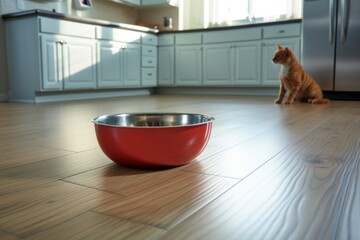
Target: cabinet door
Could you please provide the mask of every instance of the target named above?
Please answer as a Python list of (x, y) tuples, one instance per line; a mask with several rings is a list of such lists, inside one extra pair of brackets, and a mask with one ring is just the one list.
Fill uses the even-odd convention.
[(173, 86), (175, 82), (174, 79), (174, 63), (174, 47), (170, 46), (171, 47), (159, 47), (158, 52), (158, 62), (159, 60), (158, 67), (158, 82), (159, 86)]
[(140, 6), (141, 4), (141, 0), (121, 0), (125, 3), (127, 3), (131, 5)]
[(232, 78), (232, 44), (213, 44), (211, 45), (204, 45), (204, 62), (203, 66), (204, 76), (204, 85), (230, 85)]
[(74, 38), (66, 37), (68, 38), (64, 38), (63, 51), (64, 75), (64, 89), (77, 89), (96, 88), (96, 46), (95, 41), (90, 39)]
[(123, 58), (123, 69), (124, 85), (127, 86), (140, 86), (141, 80), (140, 52), (140, 46), (137, 44), (126, 44), (126, 46), (123, 50), (122, 52)]
[(99, 58), (97, 70), (98, 76), (98, 87), (118, 87), (122, 85), (122, 79), (121, 75), (122, 71), (121, 69), (122, 63), (121, 53), (123, 44), (113, 42), (103, 41), (99, 43), (98, 52), (98, 58)]
[(41, 38), (41, 57), (42, 85), (42, 89), (47, 90), (58, 90), (62, 89), (63, 70), (62, 67), (62, 47), (60, 43), (62, 38), (56, 36), (50, 35), (43, 35), (39, 38)]
[(274, 64), (272, 60), (276, 51), (276, 44), (279, 44), (285, 47), (289, 47), (293, 51), (299, 62), (300, 62), (300, 38), (283, 38), (281, 39), (264, 40), (262, 48), (263, 55), (262, 70), (262, 84), (269, 86), (279, 86), (280, 82), (279, 78), (280, 64)]
[(259, 85), (261, 80), (260, 78), (261, 64), (261, 41), (252, 41), (250, 42), (246, 42), (236, 43), (233, 48), (234, 53), (235, 57), (234, 68), (234, 76), (233, 83), (237, 85)]
[(142, 4), (143, 6), (160, 5), (168, 5), (177, 6), (178, 4), (178, 0), (142, 0)]
[(202, 52), (201, 45), (193, 45), (189, 46), (180, 46), (176, 47), (176, 62), (175, 66), (176, 66), (175, 72), (176, 76), (175, 77), (176, 85), (180, 85), (195, 86), (201, 85), (202, 79)]

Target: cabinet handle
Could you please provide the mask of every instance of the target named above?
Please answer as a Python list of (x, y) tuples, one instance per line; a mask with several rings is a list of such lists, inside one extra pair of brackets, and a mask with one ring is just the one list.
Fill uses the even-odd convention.
[(285, 30), (279, 30), (278, 33), (285, 33)]
[(152, 76), (152, 74), (150, 73), (148, 73), (147, 76)]

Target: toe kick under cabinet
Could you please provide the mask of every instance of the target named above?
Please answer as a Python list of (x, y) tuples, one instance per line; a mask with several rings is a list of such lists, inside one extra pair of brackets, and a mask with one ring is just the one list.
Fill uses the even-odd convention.
[[(9, 86), (9, 100), (21, 102), (37, 102), (37, 97), (41, 96), (58, 94), (96, 92), (100, 94), (103, 88), (115, 90), (126, 88), (141, 88), (149, 86), (142, 85), (141, 76), (141, 38), (150, 34), (157, 41), (157, 36), (151, 33), (110, 27), (42, 16), (31, 16), (6, 19), (5, 23), (8, 64)], [(151, 72), (146, 74), (153, 74), (153, 69), (147, 69)], [(157, 56), (152, 56), (155, 63)]]

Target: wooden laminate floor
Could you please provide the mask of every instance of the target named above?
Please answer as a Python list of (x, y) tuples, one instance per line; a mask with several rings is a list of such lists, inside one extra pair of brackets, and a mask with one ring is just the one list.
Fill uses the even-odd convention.
[[(154, 95), (147, 96), (73, 102), (41, 104), (0, 103), (0, 239), (240, 239), (360, 239), (360, 102), (334, 101), (327, 105), (296, 104), (287, 106), (273, 104), (273, 98), (267, 97)], [(97, 143), (91, 119), (99, 115), (126, 112), (145, 112), (150, 111), (198, 112), (215, 116), (212, 135), (207, 148), (197, 159), (184, 166), (163, 170), (145, 170), (125, 168), (112, 163), (101, 151)]]

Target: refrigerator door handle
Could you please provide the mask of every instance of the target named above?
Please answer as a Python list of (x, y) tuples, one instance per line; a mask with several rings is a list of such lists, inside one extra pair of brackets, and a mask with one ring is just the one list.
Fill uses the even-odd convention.
[(347, 0), (341, 0), (341, 43), (345, 43), (347, 35), (348, 27), (348, 4)]
[(329, 9), (329, 43), (332, 45), (334, 42), (334, 33), (335, 17), (335, 0), (330, 0)]

